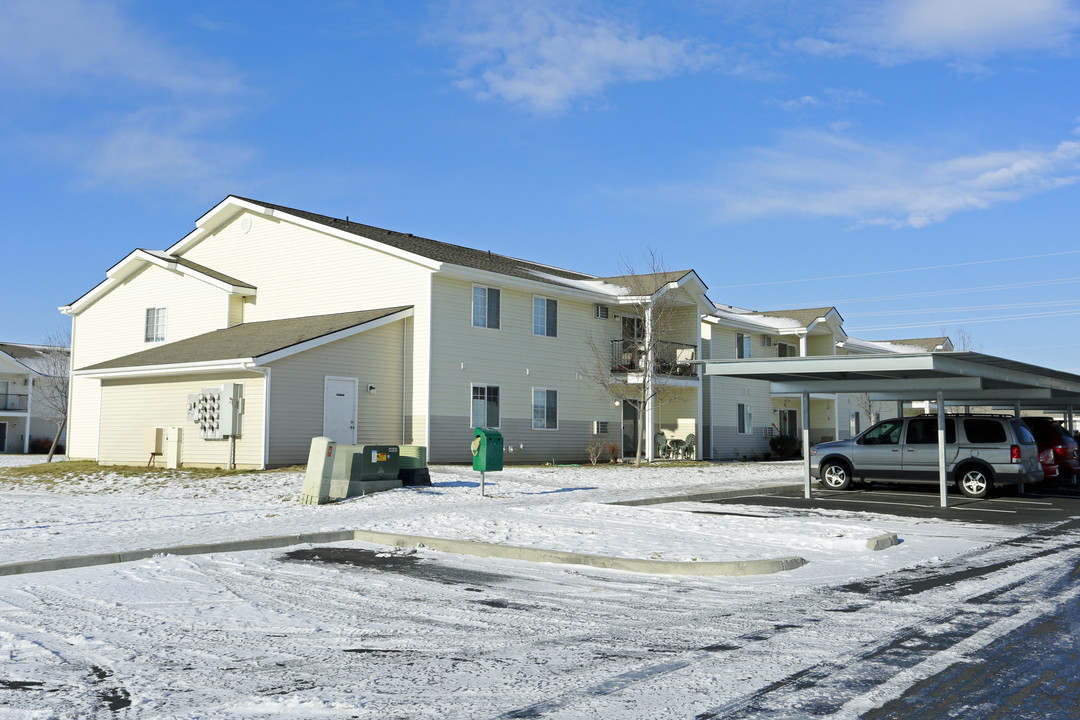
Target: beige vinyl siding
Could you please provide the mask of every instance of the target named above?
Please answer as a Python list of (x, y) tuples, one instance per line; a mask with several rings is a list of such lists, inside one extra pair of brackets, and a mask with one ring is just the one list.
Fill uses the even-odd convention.
[[(188, 395), (227, 382), (238, 382), (244, 385), (244, 409), (242, 435), (235, 440), (235, 463), (240, 468), (261, 468), (263, 463), (263, 376), (253, 373), (217, 373), (194, 377), (156, 377), (152, 379), (106, 380), (101, 383), (101, 430), (99, 463), (145, 465), (149, 458), (144, 446), (145, 429), (152, 427), (180, 427), (183, 433), (181, 457), (182, 465), (196, 467), (226, 467), (228, 462), (229, 440), (201, 440), (197, 425), (187, 418)], [(157, 457), (154, 465), (165, 466), (164, 457)]]
[[(825, 399), (811, 398), (810, 409), (810, 439), (812, 444), (836, 440), (836, 403), (831, 399)], [(843, 422), (847, 422), (846, 416)]]
[[(598, 363), (585, 338), (592, 336), (600, 347), (604, 363), (610, 362), (610, 341), (619, 331), (618, 319), (595, 319), (595, 302), (560, 297), (556, 288), (538, 288), (538, 292), (488, 281), (481, 284), (501, 289), (500, 330), (472, 327), (472, 281), (436, 276), (434, 281), (433, 346), (437, 348), (432, 365), (430, 460), (437, 462), (471, 462), (471, 384), (499, 385), (501, 425), (507, 462), (580, 461), (587, 457), (585, 448), (593, 434), (593, 421), (604, 420), (609, 423), (608, 439), (619, 443), (622, 413), (588, 381), (580, 368)], [(532, 388), (547, 388), (558, 391), (558, 430), (532, 429)], [(533, 335), (533, 295), (558, 299), (558, 338)]]
[(73, 340), (72, 367), (78, 369), (106, 360), (141, 351), (162, 344), (145, 342), (146, 309), (152, 307), (167, 308), (165, 343), (172, 342), (225, 327), (228, 319), (228, 293), (190, 276), (155, 266), (147, 266), (78, 315), (78, 333)]
[(97, 460), (100, 387), (100, 380), (78, 377), (74, 377), (71, 383), (68, 427), (67, 432), (67, 454), (70, 459)]
[[(326, 376), (358, 378), (357, 444), (402, 444), (405, 440), (402, 433), (403, 415), (403, 341), (407, 323), (402, 321), (382, 326), (336, 342), (276, 361), (271, 365), (269, 465), (276, 466), (303, 463), (307, 460), (311, 438), (323, 435), (324, 383)], [(368, 384), (376, 387), (375, 395), (367, 392)]]
[[(721, 459), (758, 456), (770, 451), (769, 440), (764, 436), (762, 428), (774, 422), (772, 399), (768, 382), (713, 376), (708, 380), (707, 389), (708, 395), (703, 404), (707, 409), (702, 422), (708, 425), (708, 445), (702, 450), (706, 457)], [(760, 332), (711, 325), (708, 330), (711, 359), (735, 359), (736, 347), (736, 333), (753, 334), (752, 357), (764, 350), (773, 352), (775, 348), (763, 348), (760, 344)], [(749, 403), (752, 408), (752, 428), (749, 434), (739, 434), (737, 428), (738, 403)]]
[(836, 350), (835, 345), (835, 337), (831, 334), (825, 335), (810, 335), (807, 340), (807, 352), (808, 356), (819, 356), (834, 355)]
[[(413, 393), (409, 415), (411, 443), (425, 444), (430, 323), (431, 270), (410, 260), (279, 219), (241, 212), (218, 231), (203, 239), (184, 254), (185, 258), (255, 286), (258, 294), (244, 305), (244, 322), (250, 322), (405, 305), (414, 305), (414, 316), (408, 320)], [(250, 232), (242, 233), (239, 220), (244, 214), (251, 218)]]

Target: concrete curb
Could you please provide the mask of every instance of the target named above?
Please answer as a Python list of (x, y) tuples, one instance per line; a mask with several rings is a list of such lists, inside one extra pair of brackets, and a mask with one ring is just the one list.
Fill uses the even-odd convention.
[(868, 539), (866, 544), (869, 549), (876, 551), (884, 550), (888, 548), (899, 544), (900, 540), (895, 532), (890, 532)]
[(4, 576), (60, 570), (137, 561), (159, 555), (194, 555), (267, 549), (310, 543), (323, 543), (353, 540), (354, 531), (342, 530), (266, 537), (235, 541), (187, 545), (80, 556), (72, 556), (0, 565), (0, 576)]
[(678, 502), (706, 502), (715, 500), (762, 495), (794, 496), (801, 497), (804, 493), (804, 484), (790, 484), (748, 489), (686, 493), (669, 496), (610, 502), (606, 504), (618, 506), (639, 506)]
[(715, 576), (736, 576), (768, 574), (795, 569), (809, 563), (803, 558), (795, 556), (780, 558), (743, 561), (700, 562), (688, 561), (670, 561), (623, 558), (495, 544), (477, 541), (457, 540), (361, 530), (356, 530), (355, 540), (399, 547), (414, 547), (421, 544), (433, 550), (482, 557), (494, 557), (527, 561), (582, 565), (600, 568), (652, 574)]

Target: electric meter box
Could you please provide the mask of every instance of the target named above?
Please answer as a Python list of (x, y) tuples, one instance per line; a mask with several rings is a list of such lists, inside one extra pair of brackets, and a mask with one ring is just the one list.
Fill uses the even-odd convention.
[(475, 434), (473, 456), (473, 470), (481, 472), (501, 471), (503, 467), (503, 438), (500, 432), (491, 428), (475, 427)]

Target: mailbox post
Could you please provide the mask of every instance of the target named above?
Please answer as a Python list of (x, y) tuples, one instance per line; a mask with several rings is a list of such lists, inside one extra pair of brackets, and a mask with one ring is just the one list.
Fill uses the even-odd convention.
[(481, 495), (485, 495), (485, 473), (489, 471), (501, 471), (503, 467), (503, 437), (498, 431), (490, 428), (475, 427), (474, 432), (474, 439), (471, 446), (473, 457), (473, 469), (481, 473)]

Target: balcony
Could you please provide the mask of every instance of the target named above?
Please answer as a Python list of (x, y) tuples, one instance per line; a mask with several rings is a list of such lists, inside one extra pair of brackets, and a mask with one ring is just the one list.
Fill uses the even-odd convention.
[[(656, 372), (663, 375), (694, 378), (698, 377), (698, 366), (692, 362), (696, 360), (697, 347), (691, 344), (662, 341), (656, 344), (655, 354)], [(612, 373), (642, 373), (646, 361), (643, 343), (631, 340), (612, 340)]]
[(7, 393), (0, 393), (0, 412), (26, 412), (28, 405), (28, 395), (23, 395)]

